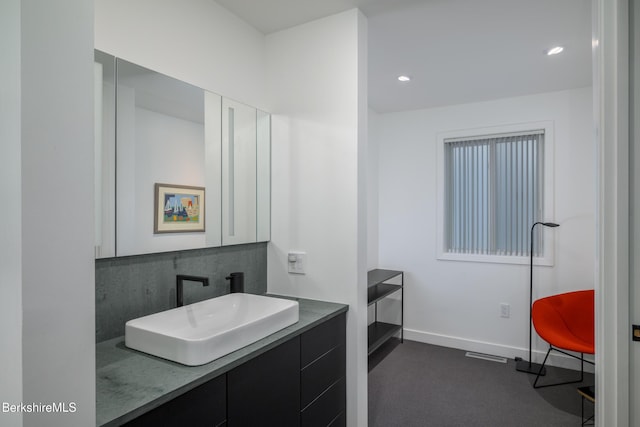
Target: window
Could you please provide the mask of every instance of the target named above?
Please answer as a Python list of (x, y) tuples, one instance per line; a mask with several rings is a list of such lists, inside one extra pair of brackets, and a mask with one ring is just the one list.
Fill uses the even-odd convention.
[[(530, 247), (530, 231), (532, 223), (546, 219), (551, 206), (545, 206), (551, 198), (547, 197), (547, 155), (550, 125), (539, 127), (524, 127), (506, 132), (476, 133), (466, 132), (461, 135), (444, 135), (439, 138), (441, 154), (441, 189), (440, 258), (502, 262), (528, 262)], [(551, 252), (545, 250), (542, 227), (538, 227), (534, 236), (534, 257), (547, 259)]]

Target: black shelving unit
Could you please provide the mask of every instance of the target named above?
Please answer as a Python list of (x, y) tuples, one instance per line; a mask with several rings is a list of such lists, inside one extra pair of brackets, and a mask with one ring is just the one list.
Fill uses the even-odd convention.
[[(403, 312), (404, 300), (404, 275), (403, 271), (375, 269), (368, 272), (368, 305), (375, 305), (375, 315), (374, 322), (368, 326), (368, 355), (373, 352), (389, 339), (400, 332), (400, 341), (403, 342), (403, 324), (404, 316)], [(400, 324), (393, 324), (378, 321), (377, 310), (377, 303), (381, 300), (399, 291), (401, 294), (401, 320)], [(400, 276), (401, 284), (390, 284), (385, 282)]]

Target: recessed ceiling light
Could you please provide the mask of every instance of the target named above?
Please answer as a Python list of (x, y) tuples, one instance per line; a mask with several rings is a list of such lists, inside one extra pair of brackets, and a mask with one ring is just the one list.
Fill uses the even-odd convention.
[(411, 80), (410, 76), (402, 75), (398, 77), (398, 80), (401, 82), (407, 82)]
[(546, 51), (546, 54), (550, 56), (552, 55), (556, 55), (562, 52), (565, 49), (561, 46), (556, 46)]

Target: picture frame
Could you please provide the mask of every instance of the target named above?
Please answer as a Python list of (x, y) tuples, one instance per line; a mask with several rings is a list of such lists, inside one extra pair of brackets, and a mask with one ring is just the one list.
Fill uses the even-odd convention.
[(205, 232), (205, 188), (203, 187), (169, 184), (155, 183), (154, 188), (154, 234), (171, 233), (201, 232)]

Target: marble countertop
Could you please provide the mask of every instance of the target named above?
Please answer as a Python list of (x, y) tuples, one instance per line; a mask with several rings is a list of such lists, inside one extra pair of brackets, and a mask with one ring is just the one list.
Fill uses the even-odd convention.
[(212, 379), (300, 334), (322, 322), (348, 310), (348, 305), (303, 299), (296, 299), (299, 303), (299, 322), (254, 343), (202, 366), (190, 367), (126, 348), (123, 336), (96, 344), (96, 425), (105, 427), (118, 426)]

